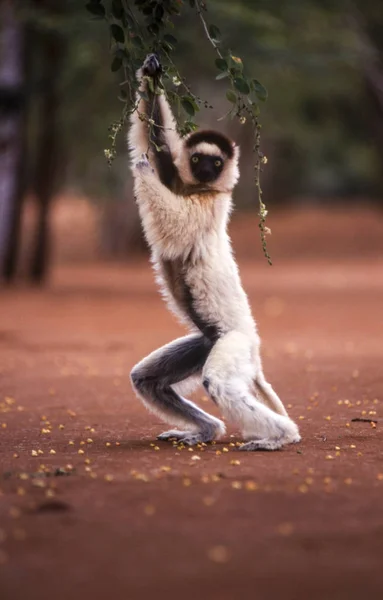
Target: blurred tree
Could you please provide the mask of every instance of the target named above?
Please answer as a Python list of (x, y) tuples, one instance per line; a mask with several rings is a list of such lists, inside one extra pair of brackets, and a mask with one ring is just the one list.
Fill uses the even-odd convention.
[(26, 49), (25, 26), (16, 18), (14, 2), (10, 0), (0, 0), (0, 275), (9, 281), (14, 275), (17, 246), (17, 241), (19, 236), (21, 207), (25, 188), (25, 173), (26, 107), (25, 98), (26, 68), (25, 53)]

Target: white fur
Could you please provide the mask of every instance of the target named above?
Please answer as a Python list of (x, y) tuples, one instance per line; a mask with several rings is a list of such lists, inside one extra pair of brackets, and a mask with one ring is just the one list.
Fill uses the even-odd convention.
[[(225, 167), (217, 181), (213, 182), (210, 193), (177, 196), (161, 183), (155, 170), (149, 165), (139, 169), (134, 168), (135, 163), (147, 149), (147, 126), (133, 114), (129, 137), (134, 177), (134, 190), (137, 200), (145, 234), (152, 252), (152, 260), (164, 294), (174, 312), (193, 329), (193, 324), (173, 298), (162, 274), (161, 259), (172, 260), (186, 258), (189, 266), (185, 281), (192, 291), (196, 310), (207, 322), (217, 324), (222, 334), (210, 353), (203, 370), (203, 378), (209, 382), (208, 391), (226, 416), (239, 425), (245, 439), (255, 440), (253, 445), (243, 449), (277, 449), (285, 444), (300, 441), (297, 425), (290, 420), (280, 399), (264, 378), (259, 351), (260, 341), (246, 294), (243, 289), (227, 232), (227, 225), (232, 206), (232, 191), (239, 177), (238, 164), (239, 148), (234, 146), (234, 159), (225, 161)], [(174, 121), (164, 96), (160, 96), (161, 105), (166, 117), (166, 137), (181, 178), (186, 185), (196, 183), (190, 171), (189, 160), (190, 153), (183, 149), (182, 142), (173, 132)], [(199, 148), (206, 153), (214, 153), (218, 150), (213, 144), (199, 144), (193, 150)]]

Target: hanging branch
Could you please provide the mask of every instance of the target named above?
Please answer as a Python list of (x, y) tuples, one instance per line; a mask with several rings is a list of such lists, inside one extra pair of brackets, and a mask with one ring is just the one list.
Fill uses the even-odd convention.
[[(174, 32), (175, 28), (173, 17), (180, 15), (186, 3), (193, 10), (200, 21), (207, 39), (212, 46), (217, 55), (215, 66), (218, 72), (216, 80), (229, 79), (230, 86), (226, 93), (226, 98), (232, 106), (225, 116), (237, 117), (242, 125), (246, 123), (248, 118), (253, 128), (255, 161), (254, 168), (254, 178), (259, 210), (259, 225), (263, 252), (270, 265), (272, 264), (267, 248), (266, 236), (271, 230), (265, 225), (267, 210), (262, 198), (260, 178), (262, 167), (268, 161), (260, 150), (261, 136), (261, 126), (259, 122), (259, 102), (267, 100), (267, 92), (260, 82), (245, 75), (243, 60), (224, 47), (220, 30), (216, 25), (207, 23), (205, 16), (207, 12), (207, 1), (200, 0), (89, 0), (85, 6), (93, 18), (105, 20), (109, 26), (112, 58), (111, 69), (115, 72), (123, 70), (125, 79), (120, 85), (119, 99), (124, 103), (121, 118), (109, 126), (111, 146), (104, 151), (110, 165), (116, 155), (116, 142), (119, 134), (132, 113), (139, 109), (135, 98), (138, 87), (135, 74), (147, 54), (154, 51), (160, 53), (163, 72), (160, 84), (172, 106), (177, 110), (178, 117), (177, 129), (182, 137), (197, 129), (194, 119), (201, 106), (212, 108), (209, 102), (194, 94), (184, 78), (180, 74), (171, 56), (177, 44), (177, 39), (170, 31)], [(151, 125), (146, 115), (139, 114), (140, 118), (147, 120), (150, 129)]]

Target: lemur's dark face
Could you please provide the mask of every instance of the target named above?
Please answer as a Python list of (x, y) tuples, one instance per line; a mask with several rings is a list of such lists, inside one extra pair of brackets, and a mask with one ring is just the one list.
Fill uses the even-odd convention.
[(209, 154), (199, 153), (194, 153), (190, 159), (190, 165), (192, 173), (195, 179), (202, 183), (208, 183), (217, 179), (222, 171), (224, 164), (223, 158), (220, 156), (214, 156)]

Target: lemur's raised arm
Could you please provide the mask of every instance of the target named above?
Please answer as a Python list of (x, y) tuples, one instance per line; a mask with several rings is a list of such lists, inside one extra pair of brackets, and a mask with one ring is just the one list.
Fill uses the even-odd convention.
[(159, 437), (164, 440), (175, 438), (188, 445), (214, 440), (224, 434), (225, 424), (180, 395), (179, 385), (202, 382), (206, 391), (226, 417), (237, 424), (248, 443), (241, 446), (242, 450), (273, 450), (300, 440), (297, 426), (288, 416), (283, 404), (264, 376), (260, 356), (260, 342), (246, 294), (243, 289), (233, 255), (226, 227), (232, 204), (232, 191), (238, 179), (238, 147), (224, 135), (215, 131), (199, 131), (181, 139), (177, 134), (174, 119), (164, 94), (156, 93), (161, 67), (156, 55), (149, 55), (137, 75), (140, 82), (140, 90), (144, 97), (138, 96), (138, 111), (133, 113), (129, 135), (135, 193), (145, 234), (151, 250), (152, 260), (164, 293), (172, 309), (194, 332), (153, 352), (134, 367), (131, 373), (132, 385), (144, 404), (162, 418), (183, 428), (166, 432)]
[(165, 96), (161, 91), (158, 85), (162, 70), (156, 54), (150, 54), (137, 74), (140, 84), (140, 92), (144, 94), (145, 98), (139, 97), (138, 111), (132, 115), (132, 129), (130, 135), (131, 143), (135, 145), (132, 149), (135, 160), (140, 160), (143, 154), (148, 154), (154, 163), (161, 183), (171, 190), (175, 191), (179, 182), (179, 177), (174, 161), (182, 143), (176, 129), (176, 124)]

